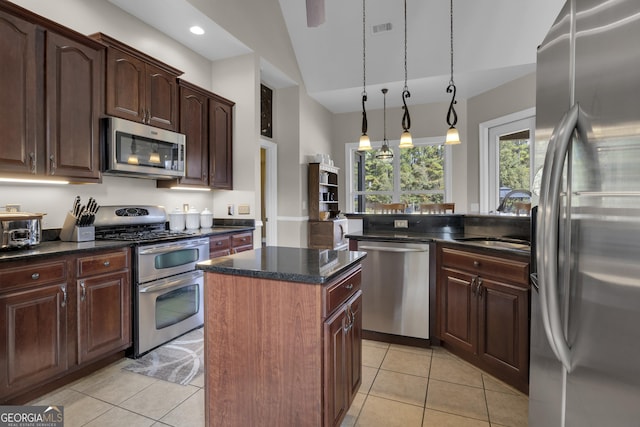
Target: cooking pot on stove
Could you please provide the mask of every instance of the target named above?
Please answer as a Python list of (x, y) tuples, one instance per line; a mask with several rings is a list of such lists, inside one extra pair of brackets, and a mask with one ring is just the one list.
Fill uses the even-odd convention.
[(34, 246), (39, 244), (41, 240), (41, 222), (44, 214), (40, 213), (16, 212), (0, 212), (0, 249), (19, 248)]

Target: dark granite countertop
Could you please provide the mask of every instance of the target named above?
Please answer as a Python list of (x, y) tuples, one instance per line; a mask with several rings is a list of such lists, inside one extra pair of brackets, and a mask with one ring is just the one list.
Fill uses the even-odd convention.
[[(100, 250), (130, 246), (136, 246), (138, 242), (111, 240), (99, 240), (83, 242), (68, 242), (57, 240), (43, 241), (38, 245), (30, 248), (10, 249), (0, 251), (0, 262), (7, 261), (18, 260), (31, 257), (45, 257), (57, 255), (63, 255), (86, 251), (96, 250)], [(232, 234), (244, 231), (251, 231), (256, 228), (252, 226), (216, 226), (212, 228), (193, 230), (190, 236), (181, 236), (174, 239), (165, 239), (160, 242), (166, 242), (193, 237), (205, 237), (226, 234)], [(159, 242), (144, 242), (150, 244)]]
[(53, 241), (43, 242), (36, 246), (30, 248), (10, 249), (0, 251), (0, 263), (6, 261), (13, 261), (28, 258), (37, 258), (71, 254), (81, 252), (109, 249), (120, 248), (134, 245), (136, 243), (121, 241), (108, 241), (104, 240), (81, 242), (65, 242), (59, 241)]
[(420, 243), (439, 242), (474, 247), (496, 253), (502, 253), (507, 252), (515, 254), (526, 255), (530, 255), (530, 246), (517, 244), (500, 246), (499, 245), (489, 246), (480, 239), (484, 238), (489, 239), (502, 236), (482, 235), (459, 232), (410, 232), (376, 231), (374, 232), (360, 232), (347, 234), (346, 237), (353, 240), (361, 241), (390, 242), (409, 243), (413, 242)]
[(202, 262), (197, 264), (197, 268), (207, 272), (277, 280), (315, 284), (321, 284), (329, 281), (358, 263), (366, 256), (366, 252), (326, 250), (272, 246), (253, 250)]

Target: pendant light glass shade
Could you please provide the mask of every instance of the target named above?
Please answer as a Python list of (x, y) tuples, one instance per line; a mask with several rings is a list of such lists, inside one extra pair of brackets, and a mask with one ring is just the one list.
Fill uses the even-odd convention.
[(370, 140), (367, 134), (362, 134), (359, 140), (358, 152), (359, 151), (367, 151), (372, 149), (371, 145)]
[(400, 141), (399, 148), (413, 148), (412, 138), (411, 133), (407, 130), (405, 130), (401, 135)]
[(446, 137), (445, 145), (454, 145), (459, 144), (461, 143), (458, 131), (455, 127), (451, 126), (447, 132)]

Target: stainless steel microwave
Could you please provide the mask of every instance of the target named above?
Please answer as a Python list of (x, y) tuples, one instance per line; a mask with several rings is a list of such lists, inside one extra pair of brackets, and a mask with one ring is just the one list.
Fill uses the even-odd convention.
[(114, 117), (101, 119), (102, 134), (105, 141), (106, 153), (103, 171), (109, 175), (128, 175), (142, 178), (159, 179), (171, 179), (185, 176), (186, 136), (182, 134)]

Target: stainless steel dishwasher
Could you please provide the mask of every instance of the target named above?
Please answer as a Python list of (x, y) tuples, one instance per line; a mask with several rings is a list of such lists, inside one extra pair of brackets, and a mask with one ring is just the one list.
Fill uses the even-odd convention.
[(416, 243), (369, 241), (360, 241), (357, 249), (368, 253), (362, 263), (363, 319), (363, 329), (383, 333), (425, 339), (429, 339), (429, 243)]

